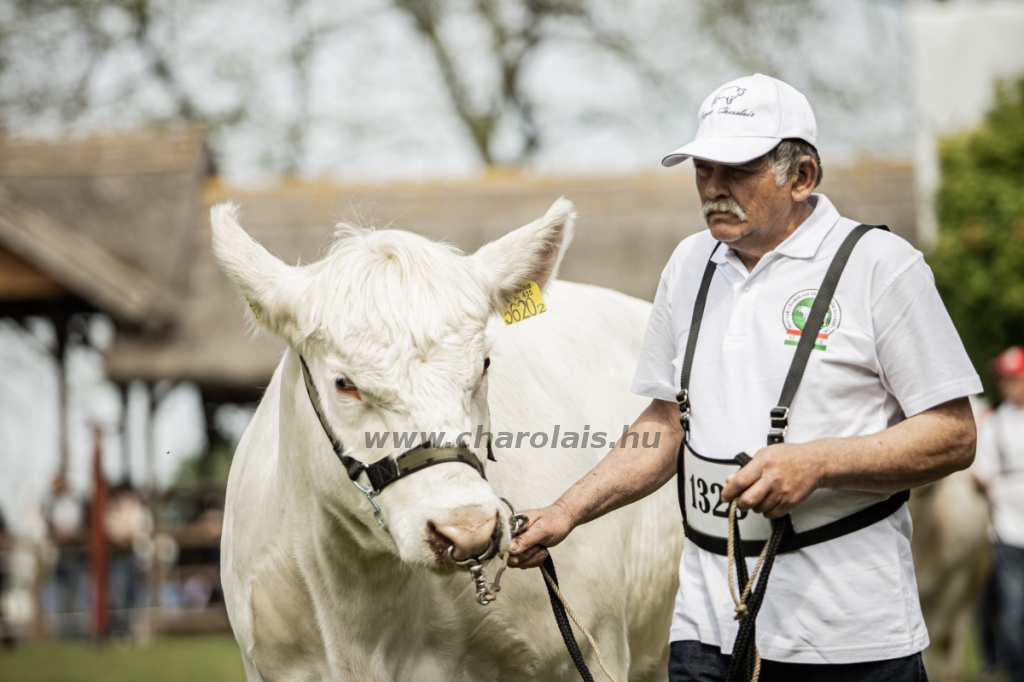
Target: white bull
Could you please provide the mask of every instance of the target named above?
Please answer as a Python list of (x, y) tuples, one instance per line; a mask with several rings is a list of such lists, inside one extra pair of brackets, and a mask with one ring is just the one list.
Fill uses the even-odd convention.
[[(229, 204), (212, 210), (214, 253), (245, 296), (260, 326), (283, 338), (289, 346), (236, 453), (230, 472), (222, 547), (222, 578), (229, 615), (249, 680), (331, 680), (369, 682), (565, 681), (578, 679), (557, 630), (539, 571), (507, 571), (498, 600), (486, 607), (476, 604), (469, 574), (451, 567), (444, 556), (451, 546), (457, 558), (477, 555), (496, 539), (499, 554), (487, 568), (492, 576), (509, 543), (508, 513), (498, 495), (525, 509), (547, 505), (595, 464), (607, 448), (531, 446), (525, 440), (496, 450), (485, 481), (470, 465), (447, 463), (423, 469), (388, 486), (377, 499), (391, 534), (376, 524), (369, 501), (348, 479), (311, 404), (301, 373), (300, 353), (321, 396), (324, 421), (353, 458), (369, 462), (402, 450), (367, 447), (367, 433), (398, 432), (494, 432), (607, 431), (617, 435), (646, 405), (627, 391), (650, 309), (646, 303), (601, 288), (552, 281), (571, 238), (575, 213), (570, 202), (560, 199), (544, 217), (469, 255), (404, 231), (343, 228), (325, 259), (299, 268), (285, 265), (244, 234)], [(672, 485), (655, 495), (574, 532), (554, 553), (565, 596), (596, 637), (607, 661), (621, 680), (665, 680), (669, 629), (682, 536)], [(530, 280), (543, 286), (549, 312), (506, 328), (495, 313)], [(471, 449), (486, 463), (485, 444), (470, 442)], [(584, 654), (595, 669), (594, 653), (583, 643)]]

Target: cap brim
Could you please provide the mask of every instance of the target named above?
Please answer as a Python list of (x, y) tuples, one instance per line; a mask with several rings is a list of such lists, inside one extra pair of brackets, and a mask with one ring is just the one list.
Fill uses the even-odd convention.
[(748, 137), (706, 137), (694, 141), (665, 156), (661, 162), (664, 167), (672, 167), (691, 157), (713, 162), (733, 165), (746, 163), (766, 154), (781, 142), (782, 138)]

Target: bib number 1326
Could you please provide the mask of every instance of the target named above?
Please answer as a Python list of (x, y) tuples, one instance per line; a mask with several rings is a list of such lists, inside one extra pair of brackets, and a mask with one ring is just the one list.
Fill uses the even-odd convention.
[[(714, 481), (710, 485), (702, 478), (691, 475), (689, 481), (691, 490), (690, 501), (692, 507), (705, 514), (710, 511), (713, 516), (723, 518), (728, 518), (729, 503), (722, 498), (723, 485)], [(749, 512), (742, 510), (737, 510), (737, 519), (744, 519)], [(716, 500), (712, 506), (712, 499)]]

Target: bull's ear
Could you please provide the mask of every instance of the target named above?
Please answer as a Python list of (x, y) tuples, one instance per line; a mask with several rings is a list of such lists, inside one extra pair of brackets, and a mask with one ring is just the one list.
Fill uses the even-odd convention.
[(544, 216), (479, 249), (472, 257), (481, 268), (493, 309), (499, 312), (520, 288), (533, 281), (543, 288), (556, 277), (562, 259), (572, 239), (576, 212), (572, 202), (564, 198), (559, 198)]
[(222, 203), (211, 208), (212, 248), (217, 262), (242, 293), (257, 324), (294, 345), (299, 341), (297, 325), (297, 302), (302, 300), (301, 277), (295, 268), (287, 265), (271, 254), (243, 230), (237, 219), (238, 207), (232, 203)]

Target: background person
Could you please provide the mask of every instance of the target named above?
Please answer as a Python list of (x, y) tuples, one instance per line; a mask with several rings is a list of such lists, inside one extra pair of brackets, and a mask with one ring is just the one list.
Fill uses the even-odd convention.
[(993, 570), (986, 588), (986, 601), (991, 611), (982, 614), (983, 626), (994, 625), (996, 662), (1010, 675), (1012, 682), (1024, 682), (1024, 347), (1012, 346), (999, 355), (993, 363), (993, 369), (999, 379), (999, 387), (1003, 402), (980, 423), (977, 455), (972, 471), (976, 482), (989, 501), (991, 512)]
[[(944, 307), (922, 255), (899, 237), (875, 229), (864, 235), (850, 257), (793, 403), (785, 442), (764, 447), (770, 421), (807, 314), (831, 260), (858, 223), (842, 218), (825, 196), (812, 193), (821, 178), (814, 115), (805, 97), (787, 84), (759, 74), (725, 84), (700, 106), (697, 139), (664, 159), (667, 166), (692, 156), (708, 230), (687, 238), (677, 247), (661, 277), (632, 390), (653, 400), (631, 429), (639, 433), (662, 432), (660, 448), (616, 449), (547, 509), (526, 511), (531, 523), (512, 544), (512, 565), (534, 567), (577, 526), (653, 492), (674, 476), (682, 430), (676, 396), (698, 290), (708, 261), (712, 274), (689, 383), (691, 414), (688, 441), (694, 451), (718, 458), (756, 452), (751, 463), (723, 481), (681, 481), (688, 518), (720, 517), (728, 501), (738, 497), (739, 507), (774, 520), (794, 511), (794, 525), (817, 527), (853, 506), (883, 504), (900, 491), (939, 479), (972, 463), (976, 433), (968, 396), (981, 391), (981, 384)], [(910, 549), (911, 519), (904, 504), (880, 520), (834, 539), (778, 556), (757, 622), (757, 642), (763, 662), (761, 680), (876, 680), (917, 682), (926, 678), (919, 652), (929, 644), (918, 598)], [(689, 527), (679, 569), (680, 585), (671, 631), (670, 681), (724, 681), (737, 629), (727, 578), (727, 557), (703, 547)]]

